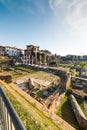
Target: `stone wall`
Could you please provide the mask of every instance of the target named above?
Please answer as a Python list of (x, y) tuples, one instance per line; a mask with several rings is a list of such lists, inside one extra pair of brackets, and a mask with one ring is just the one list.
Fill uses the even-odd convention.
[(44, 71), (48, 73), (52, 73), (60, 77), (61, 79), (60, 85), (62, 88), (64, 92), (66, 89), (66, 85), (68, 77), (67, 76), (67, 71), (70, 71), (68, 70), (63, 69), (65, 68), (62, 69), (51, 67), (38, 66), (32, 65), (23, 65), (31, 69), (39, 71)]
[(5, 82), (10, 83), (12, 82), (12, 76), (10, 74), (6, 74), (0, 73), (0, 80), (5, 80)]

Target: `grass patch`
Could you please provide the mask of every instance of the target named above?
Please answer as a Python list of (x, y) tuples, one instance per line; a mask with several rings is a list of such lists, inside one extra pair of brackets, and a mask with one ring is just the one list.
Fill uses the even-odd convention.
[(5, 90), (6, 93), (11, 102), (18, 114), (23, 123), (27, 129), (28, 130), (44, 130), (45, 129), (42, 123), (38, 122), (35, 120), (33, 118), (30, 112), (21, 104), (10, 94), (9, 95), (8, 91)]
[(5, 62), (10, 60), (10, 58), (2, 56), (0, 56), (0, 63)]
[(75, 97), (79, 105), (82, 110), (84, 109), (84, 99), (76, 97)]
[(20, 65), (16, 66), (11, 66), (15, 69), (18, 69), (22, 71), (29, 72), (29, 73), (38, 72), (35, 70), (29, 69), (28, 67)]
[(70, 91), (69, 93), (68, 91), (63, 99), (61, 104), (57, 112), (57, 116), (58, 115), (70, 124), (75, 128), (78, 130), (80, 130), (79, 126), (78, 125), (77, 121), (72, 110), (71, 105), (68, 98), (70, 95)]
[(86, 115), (86, 111), (84, 107), (84, 99), (79, 97), (75, 97), (81, 109), (84, 114), (85, 115)]
[(32, 115), (32, 111), (29, 111), (29, 109), (27, 109), (22, 105), (24, 104), (19, 103), (14, 97), (10, 92), (9, 94), (9, 92), (5, 87), (4, 89), (5, 91), (10, 100), (18, 114), (26, 128), (28, 129), (26, 130), (51, 130), (51, 129), (55, 130), (59, 130), (61, 129), (57, 127), (59, 126), (55, 126), (57, 125), (53, 123), (52, 120), (44, 115), (43, 112), (38, 109), (35, 104), (31, 104), (30, 102), (26, 100), (29, 104), (32, 110), (35, 109), (37, 115), (38, 112), (38, 116), (36, 116), (37, 118), (36, 117), (35, 119), (35, 115)]
[[(45, 120), (45, 125), (46, 127), (50, 125), (50, 123), (55, 125), (50, 118), (46, 117), (43, 112), (39, 110), (36, 106), (37, 105), (30, 102), (23, 96), (19, 93), (17, 92), (20, 96), (24, 98), (31, 106), (31, 108), (32, 106), (34, 110), (35, 109), (38, 114), (41, 118)], [(60, 130), (59, 127), (58, 129)], [(15, 90), (14, 89), (14, 91), (15, 91)]]

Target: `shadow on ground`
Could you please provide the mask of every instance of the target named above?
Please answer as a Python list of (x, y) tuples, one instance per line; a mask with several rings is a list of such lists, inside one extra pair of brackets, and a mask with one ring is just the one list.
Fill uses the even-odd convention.
[(63, 105), (61, 109), (62, 117), (62, 118), (70, 124), (75, 128), (77, 129), (75, 130), (83, 130), (83, 129), (79, 127), (78, 123), (74, 115), (73, 111), (71, 107), (71, 105), (68, 99)]

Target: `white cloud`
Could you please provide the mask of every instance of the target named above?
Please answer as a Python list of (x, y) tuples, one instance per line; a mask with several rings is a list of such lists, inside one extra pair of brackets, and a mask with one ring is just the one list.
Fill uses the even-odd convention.
[(56, 11), (56, 10), (60, 4), (61, 4), (62, 0), (49, 0), (49, 4), (52, 10)]
[(59, 12), (60, 10), (60, 14), (61, 16), (63, 12), (63, 18), (62, 22), (66, 23), (72, 27), (72, 29), (78, 29), (78, 30), (87, 28), (87, 0), (49, 0), (49, 4), (51, 9), (57, 14), (55, 15), (59, 14)]

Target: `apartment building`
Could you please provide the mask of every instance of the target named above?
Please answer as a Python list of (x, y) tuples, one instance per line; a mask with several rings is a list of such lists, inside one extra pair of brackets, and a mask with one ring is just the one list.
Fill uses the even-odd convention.
[(10, 56), (20, 56), (21, 52), (21, 49), (15, 48), (16, 47), (5, 46), (5, 50), (6, 54), (8, 54)]

